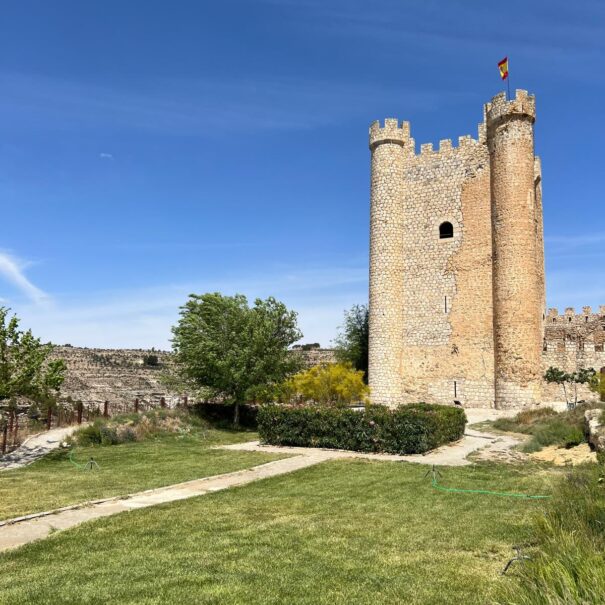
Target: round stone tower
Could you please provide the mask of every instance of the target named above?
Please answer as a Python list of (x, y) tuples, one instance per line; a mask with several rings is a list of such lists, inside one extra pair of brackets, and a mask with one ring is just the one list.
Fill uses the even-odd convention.
[(535, 99), (525, 91), (517, 90), (515, 99), (508, 101), (503, 93), (495, 97), (486, 107), (487, 140), (490, 157), (491, 179), (491, 217), (492, 221), (494, 336), (495, 368), (495, 406), (500, 409), (522, 407), (539, 403), (541, 399), (541, 360), (543, 317), (542, 301), (543, 297), (542, 284), (537, 270), (539, 253), (536, 235), (536, 209), (534, 167), (534, 143), (533, 124), (535, 120)]
[(404, 168), (410, 142), (408, 122), (400, 125), (397, 119), (386, 119), (383, 127), (378, 121), (371, 124), (369, 141), (371, 153), (370, 274), (369, 311), (369, 384), (373, 403), (395, 405), (402, 402), (403, 389), (402, 374), (404, 331), (403, 307), (404, 263), (403, 199), (404, 187)]

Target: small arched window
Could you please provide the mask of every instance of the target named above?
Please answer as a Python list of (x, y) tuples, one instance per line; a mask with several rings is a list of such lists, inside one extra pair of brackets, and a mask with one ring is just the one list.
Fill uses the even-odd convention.
[(452, 223), (448, 222), (443, 222), (439, 227), (439, 238), (442, 239), (453, 238), (454, 234), (454, 229)]

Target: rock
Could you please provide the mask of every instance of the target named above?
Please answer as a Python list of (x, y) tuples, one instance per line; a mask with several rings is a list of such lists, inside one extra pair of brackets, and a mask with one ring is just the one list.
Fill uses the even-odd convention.
[(602, 423), (602, 416), (605, 410), (598, 408), (596, 409), (592, 409), (585, 412), (585, 425), (589, 443), (598, 451), (605, 451), (605, 424)]

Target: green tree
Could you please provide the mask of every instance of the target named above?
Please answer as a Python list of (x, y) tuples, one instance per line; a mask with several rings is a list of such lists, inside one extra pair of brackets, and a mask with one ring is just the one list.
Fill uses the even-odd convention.
[(355, 370), (350, 362), (336, 364), (332, 363), (318, 365), (296, 374), (286, 381), (281, 389), (286, 400), (296, 400), (311, 401), (325, 405), (341, 406), (353, 403), (360, 402), (365, 404), (369, 402), (369, 387), (364, 383), (362, 370)]
[(350, 310), (345, 311), (344, 324), (339, 328), (339, 332), (335, 340), (337, 360), (342, 363), (350, 363), (354, 368), (363, 372), (363, 379), (367, 384), (368, 376), (369, 322), (369, 311), (367, 305), (354, 305)]
[(65, 377), (66, 366), (62, 359), (52, 360), (48, 359), (54, 346), (41, 343), (40, 339), (34, 337), (31, 330), (25, 331), (19, 330), (19, 319), (14, 315), (9, 318), (9, 309), (0, 306), (0, 404), (6, 401), (14, 401), (18, 398), (27, 398), (34, 401), (47, 404), (49, 400), (55, 399)]
[(244, 295), (224, 296), (219, 293), (208, 293), (201, 295), (191, 295), (181, 310), (179, 322), (173, 329), (173, 345), (178, 373), (183, 380), (199, 389), (206, 389), (216, 397), (220, 397), (234, 405), (234, 425), (239, 425), (239, 406), (260, 391), (281, 383), (287, 376), (298, 369), (299, 360), (288, 351), (289, 347), (303, 336), (297, 326), (297, 313), (288, 310), (284, 304), (271, 297), (265, 300), (257, 299), (251, 308)]
[[(582, 368), (577, 372), (567, 373), (555, 367), (550, 366), (544, 375), (544, 378), (547, 382), (561, 385), (564, 391), (567, 407), (571, 409), (575, 408), (577, 404), (577, 384), (586, 384), (590, 386), (594, 384), (596, 373), (594, 369), (590, 368)], [(573, 401), (570, 397), (572, 389), (573, 391)]]

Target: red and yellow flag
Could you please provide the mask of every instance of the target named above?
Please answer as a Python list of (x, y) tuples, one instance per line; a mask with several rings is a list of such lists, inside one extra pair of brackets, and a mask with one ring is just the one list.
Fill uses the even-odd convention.
[(503, 58), (498, 64), (501, 79), (503, 80), (507, 79), (509, 74), (508, 69), (508, 57)]

